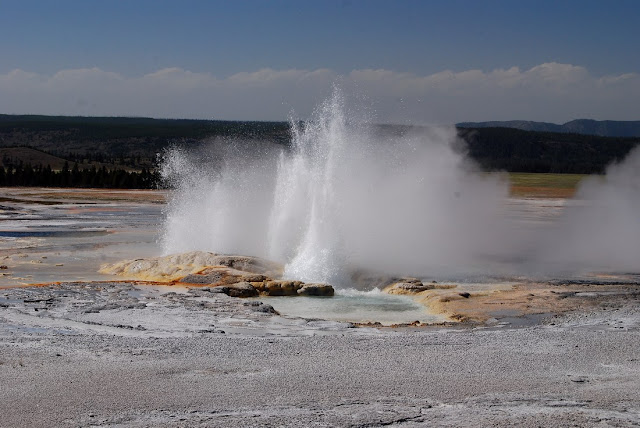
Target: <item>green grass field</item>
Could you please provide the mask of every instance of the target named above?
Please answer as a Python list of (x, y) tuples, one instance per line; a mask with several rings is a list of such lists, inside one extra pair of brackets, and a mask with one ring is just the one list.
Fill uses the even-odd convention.
[(573, 196), (579, 182), (589, 175), (583, 174), (561, 174), (539, 173), (509, 173), (509, 178), (511, 185), (511, 195), (521, 197), (544, 197), (567, 198)]
[(539, 173), (509, 173), (509, 178), (512, 186), (517, 187), (538, 187), (549, 188), (570, 189), (574, 189), (579, 182), (588, 175), (582, 174), (561, 174)]

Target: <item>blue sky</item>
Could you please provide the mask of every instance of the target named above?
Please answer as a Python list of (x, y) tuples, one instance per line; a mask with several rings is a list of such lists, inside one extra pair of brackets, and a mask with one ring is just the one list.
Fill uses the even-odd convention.
[[(555, 97), (574, 98), (564, 115), (559, 111), (544, 113), (542, 100), (533, 100), (540, 110), (520, 109), (532, 119), (560, 121), (591, 111), (574, 107), (587, 101), (578, 92), (593, 86), (600, 92), (590, 117), (614, 114), (610, 119), (640, 119), (640, 114), (630, 111), (632, 94), (637, 100), (640, 33), (640, 1), (399, 1), (362, 0), (232, 1), (0, 1), (0, 97), (0, 113), (55, 113), (55, 95), (34, 83), (34, 73), (40, 81), (54, 79), (58, 73), (71, 70), (94, 70), (89, 74), (110, 73), (112, 85), (118, 79), (122, 93), (126, 93), (123, 82), (135, 88), (142, 77), (164, 70), (179, 70), (182, 83), (188, 74), (201, 83), (201, 90), (220, 100), (244, 96), (251, 102), (251, 95), (236, 92), (228, 79), (240, 73), (301, 71), (311, 73), (322, 69), (331, 72), (319, 81), (317, 76), (302, 75), (290, 76), (290, 98), (277, 91), (288, 91), (286, 81), (261, 94), (282, 108), (270, 108), (266, 101), (261, 109), (234, 107), (227, 110), (213, 102), (209, 110), (204, 100), (191, 98), (202, 110), (158, 109), (152, 94), (138, 94), (149, 101), (128, 109), (81, 84), (84, 78), (75, 73), (76, 84), (67, 80), (68, 92), (56, 96), (81, 98), (87, 93), (85, 102), (58, 106), (60, 114), (84, 114), (219, 117), (233, 119), (285, 119), (289, 109), (306, 115), (331, 86), (328, 81), (347, 80), (346, 86), (364, 90), (381, 113), (380, 120), (402, 121), (403, 114), (413, 121), (445, 121), (521, 118), (507, 116), (514, 111), (508, 102), (500, 102), (485, 115), (468, 113), (464, 108), (456, 113), (455, 105), (469, 104), (470, 87), (450, 89), (448, 97), (423, 82), (416, 86), (416, 80), (447, 71), (457, 74), (477, 69), (483, 73), (476, 87), (490, 84), (505, 88), (490, 75), (493, 71), (517, 68), (522, 74), (544, 64), (570, 65), (583, 79), (577, 87), (573, 78), (556, 90)], [(394, 74), (391, 84), (385, 74), (386, 91), (368, 93), (369, 85), (380, 87), (353, 77), (352, 71), (381, 70)], [(601, 79), (627, 76), (624, 90), (603, 91)], [(408, 99), (406, 86), (412, 84), (420, 99), (408, 100), (404, 108), (383, 108), (391, 100)], [(511, 102), (541, 93), (533, 87), (528, 91), (500, 95)], [(433, 106), (419, 113), (424, 98), (446, 103), (447, 115)], [(398, 78), (413, 81), (394, 94), (392, 86), (398, 86)], [(479, 92), (471, 105), (479, 106), (488, 92)], [(178, 87), (166, 97), (180, 97), (179, 85), (175, 79), (169, 84)], [(619, 107), (614, 112), (601, 106), (604, 100)], [(567, 74), (567, 69), (558, 66), (553, 73)], [(181, 105), (188, 105), (190, 95), (185, 92)], [(455, 98), (456, 91), (466, 91), (466, 96)], [(16, 76), (16, 70), (29, 74)], [(531, 76), (522, 79), (530, 85)], [(274, 81), (274, 74), (265, 77)]]

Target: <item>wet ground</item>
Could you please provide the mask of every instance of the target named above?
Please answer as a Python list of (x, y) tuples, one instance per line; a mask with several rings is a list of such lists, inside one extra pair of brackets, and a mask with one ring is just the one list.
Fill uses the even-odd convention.
[[(127, 259), (147, 258), (160, 255), (161, 226), (166, 192), (156, 191), (13, 188), (0, 189), (0, 288), (42, 283), (80, 281), (111, 281), (115, 277), (98, 273), (101, 265)], [(478, 274), (474, 275), (463, 274), (446, 278), (433, 278), (455, 287), (434, 292), (435, 298), (427, 299), (423, 296), (391, 296), (375, 291), (339, 290), (334, 299), (303, 298), (273, 298), (270, 304), (283, 314), (295, 317), (350, 322), (393, 324), (412, 323), (436, 323), (444, 321), (443, 315), (486, 319), (494, 317), (493, 312), (487, 316), (476, 312), (485, 305), (495, 305), (496, 292), (513, 289), (518, 284), (531, 282), (532, 278)], [(588, 285), (621, 286), (631, 285), (633, 294), (640, 283), (640, 276), (627, 273), (593, 276), (536, 279), (544, 285), (525, 288), (499, 303), (504, 309), (516, 314), (518, 308), (530, 308), (521, 314), (539, 311), (543, 313), (574, 308), (566, 302), (580, 302), (588, 298)], [(558, 219), (568, 206), (578, 206), (584, 202), (557, 198), (511, 198), (506, 201), (511, 220), (520, 233), (533, 233)], [(573, 292), (571, 300), (558, 299), (553, 287), (562, 284), (576, 287), (561, 292)], [(485, 268), (497, 272), (503, 271), (499, 261)], [(547, 310), (535, 303), (552, 301), (554, 305)], [(620, 286), (614, 292), (621, 296)], [(600, 294), (607, 290), (593, 289)]]
[(163, 192), (135, 191), (108, 191), (4, 188), (0, 190), (0, 263), (5, 268), (0, 271), (0, 286), (10, 286), (57, 281), (82, 280), (103, 280), (111, 278), (97, 273), (101, 264), (129, 258), (154, 256), (160, 253), (158, 242), (162, 217)]
[(624, 301), (563, 316), (552, 316), (522, 325), (502, 325), (387, 329), (355, 327), (348, 323), (280, 317), (268, 305), (198, 289), (142, 285), (131, 282), (71, 283), (0, 290), (0, 419), (0, 427), (96, 426), (121, 427), (249, 426), (394, 427), (440, 426), (549, 427), (640, 427), (640, 316), (636, 302)]
[[(190, 288), (129, 281), (79, 281), (103, 279), (96, 271), (100, 263), (157, 255), (163, 195), (155, 192), (106, 192), (23, 189), (0, 189), (0, 281), (0, 427), (94, 426), (123, 427), (245, 426), (400, 427), (434, 426), (613, 427), (640, 426), (640, 288), (637, 275), (626, 273), (552, 280), (513, 290), (513, 282), (469, 281), (456, 285), (467, 289), (439, 289), (438, 302), (470, 314), (486, 306), (498, 316), (483, 323), (463, 323), (441, 326), (390, 328), (357, 327), (352, 323), (318, 319), (308, 305), (302, 317), (277, 315), (274, 306), (295, 304), (297, 297), (253, 300), (234, 298), (203, 288)], [(535, 225), (556, 218), (565, 202), (533, 200), (529, 202), (509, 201), (517, 205), (523, 224)], [(399, 313), (425, 310), (403, 296), (387, 305)], [(306, 301), (320, 307), (316, 312), (331, 313), (321, 305), (332, 299), (301, 300), (291, 310), (299, 310)], [(528, 316), (509, 308), (508, 301), (533, 311)], [(572, 308), (563, 314), (544, 309), (551, 300), (557, 309)], [(334, 302), (346, 305), (340, 313), (354, 301), (338, 297)], [(57, 283), (41, 286), (22, 285), (52, 281)], [(374, 304), (374, 313), (385, 312)]]

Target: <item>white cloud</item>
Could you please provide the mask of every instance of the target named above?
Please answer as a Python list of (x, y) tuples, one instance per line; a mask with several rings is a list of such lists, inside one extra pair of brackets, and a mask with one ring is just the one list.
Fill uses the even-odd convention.
[(474, 69), (457, 72), (446, 70), (427, 76), (381, 69), (360, 69), (341, 75), (329, 69), (305, 70), (296, 69), (280, 70), (266, 68), (251, 72), (240, 72), (225, 78), (219, 78), (209, 73), (198, 73), (178, 68), (166, 68), (143, 76), (131, 77), (95, 68), (61, 70), (52, 75), (43, 75), (22, 70), (14, 70), (0, 76), (0, 113), (19, 113), (81, 115), (117, 115), (264, 120), (286, 120), (293, 109), (299, 117), (307, 117), (318, 103), (330, 93), (332, 85), (337, 82), (356, 99), (365, 99), (380, 121), (424, 123), (449, 123), (468, 120), (494, 120), (523, 119), (562, 122), (576, 118), (638, 120), (636, 103), (640, 93), (640, 73), (615, 75), (593, 76), (586, 68), (569, 64), (543, 63), (525, 71), (515, 67), (485, 71)]
[(52, 76), (50, 80), (53, 83), (69, 82), (72, 84), (76, 84), (80, 81), (105, 81), (114, 80), (118, 81), (124, 79), (118, 73), (105, 71), (95, 67), (94, 68), (74, 69), (63, 70), (59, 71)]

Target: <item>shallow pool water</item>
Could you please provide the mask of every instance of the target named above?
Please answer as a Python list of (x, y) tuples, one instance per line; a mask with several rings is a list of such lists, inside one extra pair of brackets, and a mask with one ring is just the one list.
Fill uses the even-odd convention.
[(338, 289), (334, 297), (307, 297), (303, 296), (275, 297), (262, 297), (258, 299), (272, 306), (283, 315), (299, 317), (309, 319), (320, 319), (336, 321), (361, 323), (376, 322), (386, 325), (410, 323), (417, 321), (424, 323), (432, 323), (446, 321), (443, 317), (429, 313), (425, 307), (407, 296), (391, 295), (384, 293), (377, 289), (366, 292)]

